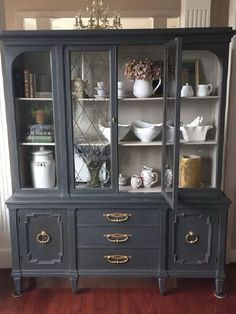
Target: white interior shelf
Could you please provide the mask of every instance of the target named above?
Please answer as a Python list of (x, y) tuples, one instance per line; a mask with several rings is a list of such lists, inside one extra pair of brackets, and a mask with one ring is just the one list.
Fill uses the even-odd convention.
[(35, 142), (22, 142), (21, 145), (24, 146), (55, 146), (55, 143), (54, 142), (50, 143)]
[[(162, 146), (162, 141), (143, 142), (140, 141), (122, 141), (124, 142), (119, 142), (119, 145), (122, 146)], [(182, 140), (180, 140), (180, 144), (185, 145), (215, 145), (218, 143), (214, 140), (202, 141), (189, 141), (189, 142)]]
[(154, 193), (161, 192), (161, 186), (156, 186), (148, 188), (143, 188), (141, 187), (137, 189), (134, 189), (129, 185), (125, 186), (119, 186), (119, 192), (137, 193)]
[(17, 101), (51, 101), (54, 99), (51, 97), (31, 97), (29, 98), (24, 97), (20, 98), (16, 98)]

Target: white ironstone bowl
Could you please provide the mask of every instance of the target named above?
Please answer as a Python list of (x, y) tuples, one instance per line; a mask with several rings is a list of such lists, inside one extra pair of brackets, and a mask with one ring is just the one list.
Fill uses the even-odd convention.
[(187, 126), (180, 126), (180, 130), (182, 131), (183, 139), (186, 141), (205, 141), (208, 130), (209, 130), (213, 127), (212, 125), (200, 126), (191, 126), (185, 125)]
[[(131, 128), (131, 125), (129, 124), (118, 124), (118, 141), (120, 141), (127, 135)], [(109, 127), (104, 127), (99, 121), (99, 129), (103, 136), (110, 142), (111, 140), (111, 128)]]
[(138, 120), (132, 123), (132, 131), (135, 135), (137, 137), (143, 142), (150, 142), (157, 137), (160, 133), (162, 129), (162, 123), (156, 124), (150, 123), (143, 121)]

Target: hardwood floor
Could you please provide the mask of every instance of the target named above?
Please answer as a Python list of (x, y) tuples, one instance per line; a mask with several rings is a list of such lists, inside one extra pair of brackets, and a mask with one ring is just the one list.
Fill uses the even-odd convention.
[(160, 297), (157, 280), (151, 279), (130, 279), (98, 278), (81, 278), (79, 282), (80, 293), (74, 296), (69, 287), (68, 279), (55, 279), (41, 278), (34, 280), (24, 279), (24, 285), (27, 289), (25, 296), (18, 298), (14, 298), (10, 295), (13, 290), (13, 285), (10, 276), (10, 270), (0, 270), (0, 313), (5, 314), (68, 314), (176, 314), (236, 314), (236, 264), (227, 267), (227, 278), (225, 284), (225, 289), (229, 294), (227, 298), (223, 299), (216, 299), (213, 294), (214, 287), (212, 279), (177, 279), (177, 289), (175, 279), (168, 279), (166, 296)]

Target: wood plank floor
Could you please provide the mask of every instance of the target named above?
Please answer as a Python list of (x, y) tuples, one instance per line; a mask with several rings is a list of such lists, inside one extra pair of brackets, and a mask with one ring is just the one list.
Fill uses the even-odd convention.
[(225, 284), (225, 289), (229, 294), (227, 298), (223, 299), (218, 299), (213, 296), (214, 285), (212, 279), (179, 279), (176, 281), (170, 278), (167, 283), (167, 291), (165, 296), (161, 297), (158, 289), (157, 280), (151, 279), (133, 279), (95, 278), (81, 278), (79, 282), (80, 293), (74, 296), (70, 290), (68, 280), (64, 279), (41, 278), (34, 280), (24, 279), (24, 285), (27, 289), (25, 295), (20, 298), (14, 298), (10, 295), (13, 290), (13, 285), (10, 276), (10, 270), (0, 270), (0, 313), (3, 314), (66, 314), (160, 314), (236, 314), (236, 263), (227, 267), (227, 278)]

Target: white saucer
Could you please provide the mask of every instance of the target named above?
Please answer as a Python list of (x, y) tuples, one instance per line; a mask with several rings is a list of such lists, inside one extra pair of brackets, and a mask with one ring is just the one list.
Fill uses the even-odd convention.
[(106, 95), (102, 96), (98, 95), (94, 95), (94, 97), (99, 99), (103, 99), (107, 97)]

